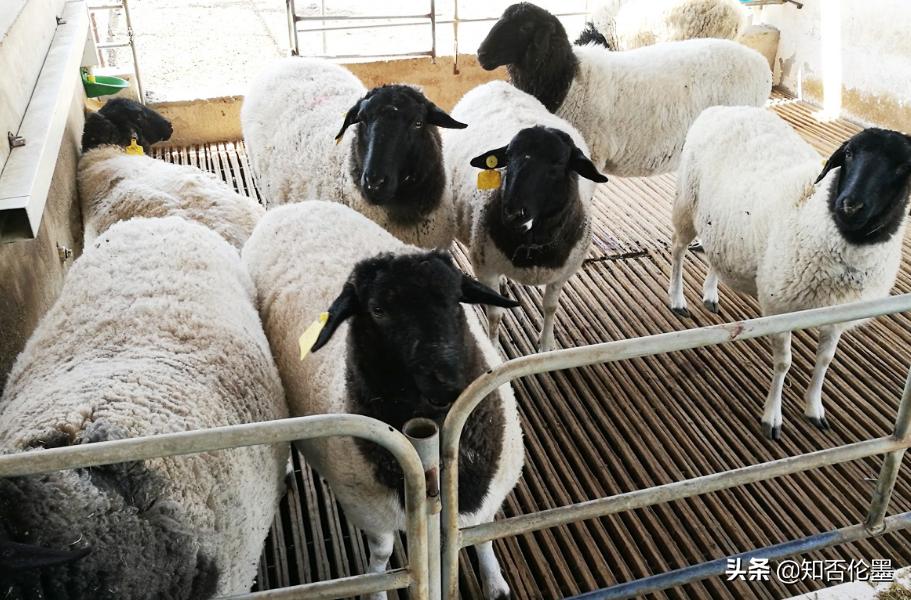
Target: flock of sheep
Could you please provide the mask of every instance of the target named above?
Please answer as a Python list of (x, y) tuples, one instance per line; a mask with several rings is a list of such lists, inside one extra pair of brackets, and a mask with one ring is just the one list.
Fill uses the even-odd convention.
[[(673, 311), (688, 316), (682, 285), (682, 258), (689, 243), (698, 235), (711, 268), (703, 289), (706, 309), (718, 311), (718, 281), (758, 297), (764, 315), (886, 296), (898, 272), (911, 168), (911, 137), (871, 127), (848, 141), (821, 166), (820, 157), (775, 115), (761, 108), (770, 94), (771, 75), (765, 58), (734, 42), (675, 30), (669, 15), (678, 4), (718, 16), (708, 36), (734, 37), (742, 19), (729, 0), (661, 0), (666, 27), (649, 26), (656, 45), (614, 52), (597, 43), (572, 45), (558, 19), (525, 2), (508, 8), (478, 50), (483, 69), (507, 66), (512, 83), (494, 81), (469, 91), (449, 114), (409, 84), (366, 89), (348, 70), (320, 59), (280, 59), (253, 82), (240, 115), (256, 181), (268, 211), (205, 172), (134, 155), (171, 135), (171, 125), (153, 110), (118, 98), (87, 117), (78, 179), (87, 249), (68, 274), (60, 300), (46, 315), (17, 361), (0, 402), (0, 449), (15, 452), (296, 416), (343, 412), (371, 416), (398, 428), (417, 415), (441, 421), (466, 384), (502, 361), (494, 344), (502, 312), (518, 304), (499, 293), (501, 278), (545, 287), (541, 351), (551, 350), (560, 291), (581, 265), (592, 241), (591, 197), (608, 176), (652, 175), (679, 168), (669, 298)], [(22, 598), (203, 598), (248, 591), (282, 490), (289, 448), (277, 445), (0, 480), (0, 579), (10, 578)], [(371, 573), (386, 570), (395, 531), (404, 527), (402, 474), (392, 457), (365, 441), (337, 438), (302, 442), (298, 447), (330, 486), (351, 521), (367, 533)], [(461, 442), (459, 506), (462, 526), (490, 521), (520, 476), (523, 463), (522, 431), (513, 390), (505, 384), (470, 417)], [(777, 440), (781, 425), (781, 385), (790, 364), (789, 333), (773, 337), (774, 375), (762, 421), (766, 435)], [(844, 325), (824, 329), (805, 413), (818, 427), (827, 427), (819, 391)], [(586, 35), (624, 49), (641, 45), (628, 24), (636, 19), (616, 13), (609, 25), (589, 24)], [(510, 596), (490, 542), (477, 547), (485, 598)], [(467, 245), (477, 280), (459, 271), (446, 250), (455, 239)], [(313, 319), (320, 334), (303, 349), (299, 337)], [(467, 303), (486, 307), (486, 326)]]

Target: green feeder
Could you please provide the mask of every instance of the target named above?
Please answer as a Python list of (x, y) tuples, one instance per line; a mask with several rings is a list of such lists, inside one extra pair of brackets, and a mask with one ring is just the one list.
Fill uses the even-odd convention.
[(82, 73), (82, 80), (86, 95), (90, 98), (95, 98), (100, 96), (114, 94), (129, 86), (129, 82), (118, 77), (97, 75), (93, 76), (88, 75), (87, 71), (83, 68)]

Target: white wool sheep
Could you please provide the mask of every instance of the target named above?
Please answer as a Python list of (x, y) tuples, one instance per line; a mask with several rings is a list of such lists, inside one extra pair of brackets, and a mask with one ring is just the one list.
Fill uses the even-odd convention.
[(81, 156), (78, 168), (78, 181), (87, 245), (114, 223), (136, 217), (180, 216), (211, 228), (239, 250), (265, 211), (258, 203), (246, 196), (238, 194), (224, 182), (213, 175), (191, 166), (171, 164), (145, 156), (136, 156), (125, 153), (123, 148), (113, 145), (103, 145), (89, 150)]
[[(349, 70), (324, 60), (293, 57), (273, 62), (252, 83), (241, 110), (241, 122), (254, 173), (266, 206), (317, 199), (339, 202), (357, 210), (403, 241), (427, 248), (448, 247), (453, 237), (452, 206), (446, 190), (438, 127), (463, 127), (430, 102), (414, 86), (388, 85), (368, 91)], [(347, 127), (353, 126), (353, 131), (345, 135)]]
[(663, 42), (703, 38), (735, 39), (747, 24), (748, 16), (746, 9), (736, 0), (606, 0), (592, 10), (591, 25), (605, 38), (608, 48), (615, 50), (628, 50)]
[[(175, 216), (162, 219), (135, 219), (114, 225), (99, 237), (70, 270), (57, 304), (47, 313), (14, 366), (0, 402), (0, 452), (7, 453), (285, 418), (287, 411), (280, 379), (254, 304), (255, 291), (236, 251), (213, 231)], [(12, 539), (56, 550), (91, 546), (91, 554), (65, 567), (43, 571), (44, 597), (78, 600), (109, 600), (129, 598), (198, 599), (249, 591), (257, 571), (258, 560), (284, 487), (288, 448), (285, 444), (158, 459), (0, 480), (0, 520)]]
[[(769, 111), (750, 107), (714, 107), (706, 110), (695, 122), (688, 135), (679, 172), (678, 191), (673, 210), (673, 267), (669, 289), (670, 307), (679, 314), (688, 316), (683, 290), (682, 263), (687, 244), (697, 235), (701, 240), (710, 269), (703, 288), (705, 306), (714, 313), (718, 310), (718, 280), (757, 298), (764, 316), (887, 296), (893, 284), (900, 264), (911, 160), (911, 138), (895, 132), (868, 128), (836, 150), (820, 173), (820, 156), (789, 126)], [(805, 417), (822, 429), (828, 428), (821, 399), (822, 383), (842, 332), (852, 323), (822, 327), (814, 374), (806, 395)], [(764, 434), (776, 440), (780, 434), (782, 385), (790, 363), (790, 332), (772, 336), (774, 373), (762, 420)]]
[[(338, 204), (315, 201), (273, 209), (263, 218), (243, 250), (243, 259), (256, 284), (264, 323), (285, 387), (293, 416), (333, 413), (358, 413), (377, 418), (399, 429), (413, 416), (431, 417), (439, 422), (466, 384), (501, 361), (472, 309), (459, 306), (460, 297), (451, 298), (452, 285), (462, 285), (462, 302), (506, 300), (458, 272), (448, 256), (407, 246), (361, 215)], [(404, 528), (400, 469), (373, 445), (348, 438), (333, 438), (300, 442), (307, 459), (329, 483), (351, 521), (367, 533), (370, 551), (369, 572), (383, 572), (392, 551), (393, 531)], [(469, 417), (460, 451), (460, 521), (462, 526), (491, 521), (519, 477), (524, 460), (521, 429), (512, 388), (505, 384)], [(477, 546), (486, 598), (500, 598), (508, 592), (490, 542)], [(301, 362), (298, 338), (312, 320), (328, 308), (329, 319), (312, 352)]]
[[(474, 88), (461, 99), (452, 112), (453, 118), (473, 124), (469, 129), (444, 133), (444, 154), (459, 225), (459, 239), (470, 248), (471, 263), (479, 281), (497, 290), (502, 275), (528, 285), (545, 285), (544, 304), (544, 322), (538, 348), (543, 351), (553, 349), (553, 321), (562, 288), (581, 266), (591, 244), (591, 200), (596, 184), (591, 180), (593, 168), (581, 177), (571, 166), (576, 159), (576, 169), (591, 165), (586, 158), (588, 147), (579, 132), (564, 120), (552, 114), (535, 98), (502, 81), (494, 81)], [(497, 167), (507, 167), (507, 175), (495, 190), (480, 190), (477, 185), (478, 169), (470, 164), (479, 154), (502, 145), (500, 152), (489, 152), (497, 161)], [(488, 333), (494, 341), (503, 309), (488, 307)], [(505, 212), (522, 215), (513, 226), (506, 222)], [(510, 171), (524, 181), (509, 184)], [(540, 126), (565, 133), (565, 140), (552, 131), (541, 131)], [(554, 159), (560, 165), (559, 174), (551, 175)], [(509, 148), (513, 154), (511, 159), (496, 154), (506, 155)]]
[(687, 130), (705, 108), (716, 105), (763, 105), (771, 92), (771, 73), (765, 59), (755, 51), (728, 40), (703, 39), (664, 43), (625, 52), (613, 52), (599, 46), (572, 46), (560, 21), (543, 9), (526, 2), (508, 7), (479, 48), (478, 57), (482, 67), (489, 70), (507, 64), (513, 85), (537, 97), (547, 108), (568, 121), (582, 133), (591, 148), (591, 159), (601, 171), (622, 176), (646, 176), (667, 172), (676, 169)]

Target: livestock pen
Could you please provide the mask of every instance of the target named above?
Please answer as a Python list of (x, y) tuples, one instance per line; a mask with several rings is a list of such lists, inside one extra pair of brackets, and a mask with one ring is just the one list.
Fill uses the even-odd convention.
[[(419, 459), (403, 438), (361, 418), (309, 418), (184, 434), (166, 439), (130, 440), (0, 458), (0, 477), (323, 435), (367, 435), (391, 448), (405, 467), (411, 516), (408, 537), (398, 536), (388, 574), (349, 579), (365, 572), (369, 556), (363, 535), (347, 521), (329, 488), (295, 450), (285, 496), (265, 545), (252, 598), (344, 598), (369, 589), (390, 589), (390, 599), (431, 595), (435, 579), (445, 589), (457, 580), (460, 598), (482, 598), (474, 551), (460, 547), (491, 538), (514, 598), (784, 598), (821, 589), (826, 583), (810, 577), (791, 582), (726, 577), (728, 557), (783, 558), (790, 555), (811, 561), (890, 560), (894, 566), (911, 565), (911, 472), (900, 456), (911, 443), (911, 294), (911, 238), (905, 236), (902, 266), (891, 298), (865, 305), (760, 319), (756, 300), (722, 287), (723, 307), (719, 315), (696, 309), (691, 321), (680, 320), (665, 304), (670, 268), (670, 211), (675, 191), (674, 174), (642, 178), (612, 178), (597, 188), (594, 200), (594, 244), (580, 271), (565, 287), (556, 318), (556, 352), (534, 355), (542, 318), (540, 290), (507, 282), (508, 295), (522, 302), (502, 320), (498, 346), (507, 362), (494, 375), (512, 379), (524, 428), (526, 459), (523, 475), (495, 522), (454, 534), (446, 522), (453, 433), (459, 428), (453, 415), (441, 429), (442, 549), (432, 548), (436, 496), (428, 497)], [(881, 317), (845, 335), (822, 390), (831, 430), (821, 432), (801, 416), (801, 395), (812, 375), (816, 340), (812, 330), (794, 333), (794, 361), (784, 393), (784, 429), (778, 442), (763, 438), (757, 421), (768, 386), (769, 362), (766, 342), (757, 336), (782, 330), (877, 315)], [(245, 195), (260, 200), (243, 140), (236, 134), (230, 139), (156, 146), (152, 157), (209, 171)], [(767, 104), (825, 157), (861, 128), (857, 111), (837, 118), (782, 88), (775, 88)], [(698, 250), (687, 253), (686, 296), (698, 308), (706, 265)], [(483, 377), (469, 387), (455, 407), (467, 410), (473, 393), (493, 384)], [(376, 79), (397, 66), (378, 64), (358, 67)], [(458, 244), (452, 249), (460, 268), (471, 271), (466, 249)], [(831, 110), (832, 98), (807, 94)], [(455, 559), (459, 568), (447, 578), (447, 559)], [(443, 569), (433, 573), (434, 553)], [(846, 94), (846, 109), (859, 100)], [(578, 514), (566, 507), (584, 502)]]

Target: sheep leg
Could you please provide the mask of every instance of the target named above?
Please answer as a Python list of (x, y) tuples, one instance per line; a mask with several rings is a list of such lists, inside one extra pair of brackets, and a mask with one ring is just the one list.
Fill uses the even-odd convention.
[[(489, 305), (485, 305), (485, 311), (488, 321), (488, 335), (491, 342), (496, 344), (497, 340), (497, 332), (504, 312), (504, 308)], [(484, 285), (500, 293), (500, 274), (484, 274), (478, 273), (478, 281)]]
[(548, 284), (545, 289), (543, 301), (544, 321), (541, 336), (539, 340), (539, 352), (545, 352), (554, 349), (554, 319), (555, 313), (558, 307), (559, 300), (565, 281), (563, 282)]
[[(389, 560), (393, 551), (394, 535), (392, 532), (387, 532), (379, 534), (367, 533), (367, 539), (370, 555), (367, 569), (367, 573), (381, 573), (386, 571)], [(365, 600), (386, 600), (387, 596), (386, 592), (379, 592), (364, 596)]]
[(771, 385), (765, 405), (762, 420), (762, 429), (765, 436), (770, 439), (779, 440), (782, 421), (781, 409), (783, 384), (787, 373), (791, 365), (791, 333), (787, 332), (770, 336), (773, 356), (773, 373)]
[(805, 396), (805, 417), (818, 428), (824, 430), (829, 429), (829, 425), (826, 419), (821, 395), (823, 382), (828, 368), (834, 356), (842, 331), (839, 327), (823, 327), (820, 332), (820, 337), (817, 349), (815, 366), (812, 380)]
[(503, 600), (511, 597), (510, 589), (506, 581), (501, 572), (500, 566), (493, 549), (493, 543), (490, 541), (477, 545), (475, 549), (478, 557), (483, 593), (485, 600)]
[(703, 303), (706, 309), (715, 314), (719, 313), (719, 302), (718, 285), (719, 279), (715, 270), (710, 267), (703, 285)]
[(683, 290), (683, 265), (684, 255), (689, 244), (695, 236), (695, 232), (691, 226), (687, 228), (675, 228), (672, 244), (672, 268), (669, 285), (668, 294), (670, 308), (676, 314), (687, 319), (691, 316), (687, 308), (687, 304)]

